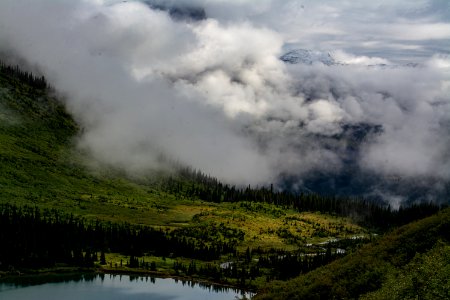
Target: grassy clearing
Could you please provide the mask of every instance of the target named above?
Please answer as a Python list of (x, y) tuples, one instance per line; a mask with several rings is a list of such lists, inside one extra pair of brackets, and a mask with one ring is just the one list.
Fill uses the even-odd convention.
[(298, 246), (308, 243), (316, 243), (323, 242), (332, 238), (344, 238), (353, 235), (364, 235), (368, 232), (363, 228), (353, 223), (347, 218), (338, 217), (317, 213), (311, 213), (307, 212), (301, 213), (291, 210), (285, 210), (270, 204), (260, 203), (241, 202), (239, 203), (225, 203), (207, 211), (205, 210), (201, 213), (195, 216), (194, 219), (198, 224), (219, 223), (223, 223), (229, 226), (243, 230), (245, 234), (244, 242), (240, 245), (239, 250), (244, 251), (246, 247), (266, 249), (275, 248), (289, 250), (293, 250), (298, 249)]

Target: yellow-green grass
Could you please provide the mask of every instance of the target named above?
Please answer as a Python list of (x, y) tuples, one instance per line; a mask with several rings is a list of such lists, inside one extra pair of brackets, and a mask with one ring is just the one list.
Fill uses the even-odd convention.
[[(243, 230), (245, 234), (244, 242), (239, 245), (238, 250), (245, 251), (247, 247), (255, 249), (259, 247), (266, 250), (272, 248), (291, 250), (297, 249), (299, 245), (307, 243), (316, 243), (325, 241), (331, 238), (340, 238), (347, 237), (351, 235), (363, 235), (367, 233), (367, 230), (358, 225), (354, 224), (350, 219), (318, 213), (308, 212), (299, 212), (292, 210), (279, 209), (276, 205), (255, 203), (253, 204), (245, 203), (226, 203), (218, 205), (213, 209), (205, 210), (193, 219), (198, 223), (223, 223), (233, 228), (237, 228)], [(292, 238), (290, 240), (283, 232), (287, 231)], [(244, 207), (248, 205), (254, 206), (250, 211)]]

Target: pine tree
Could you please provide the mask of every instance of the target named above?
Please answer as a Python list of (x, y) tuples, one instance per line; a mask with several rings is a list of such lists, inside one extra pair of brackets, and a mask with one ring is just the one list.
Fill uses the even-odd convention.
[(100, 263), (101, 265), (105, 265), (107, 264), (105, 254), (103, 250), (101, 252), (100, 259)]

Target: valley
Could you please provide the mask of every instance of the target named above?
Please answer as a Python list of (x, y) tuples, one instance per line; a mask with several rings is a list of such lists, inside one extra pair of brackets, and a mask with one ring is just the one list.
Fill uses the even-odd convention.
[[(219, 284), (257, 291), (261, 299), (276, 299), (271, 293), (278, 290), (279, 281), (287, 281), (288, 290), (297, 291), (296, 283), (318, 275), (328, 279), (327, 270), (345, 269), (362, 255), (377, 251), (377, 243), (387, 243), (389, 236), (379, 239), (381, 235), (392, 228), (437, 212), (441, 208), (428, 204), (394, 211), (360, 199), (342, 198), (312, 194), (295, 195), (268, 187), (239, 187), (223, 184), (199, 171), (183, 168), (172, 170), (149, 170), (141, 174), (130, 174), (120, 168), (104, 165), (93, 165), (88, 153), (75, 147), (77, 136), (82, 129), (66, 111), (63, 100), (55, 96), (49, 87), (36, 86), (36, 79), (24, 79), (20, 70), (8, 71), (4, 67), (0, 72), (0, 169), (2, 242), (11, 245), (0, 253), (1, 264), (0, 281), (14, 281), (19, 276), (44, 276), (74, 272), (125, 274), (177, 278)], [(433, 245), (448, 252), (448, 237), (440, 229), (439, 234), (421, 250), (426, 261)], [(439, 216), (443, 223), (438, 228), (448, 226), (446, 213)], [(381, 280), (376, 284), (363, 292), (373, 291), (381, 286)], [(398, 268), (409, 267), (411, 257)], [(291, 299), (291, 295), (278, 294), (282, 298)], [(27, 239), (30, 235), (35, 237), (32, 243)], [(419, 243), (414, 239), (412, 247)], [(386, 287), (378, 292), (381, 296)]]

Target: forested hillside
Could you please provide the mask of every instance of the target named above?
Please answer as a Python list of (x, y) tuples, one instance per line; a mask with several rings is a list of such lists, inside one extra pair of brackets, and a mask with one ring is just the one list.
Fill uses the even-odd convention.
[(276, 283), (264, 289), (255, 299), (355, 299), (359, 298), (368, 299), (450, 299), (450, 209), (446, 209), (435, 215), (399, 228), (373, 243), (366, 245), (355, 253), (309, 273), (284, 283)]

